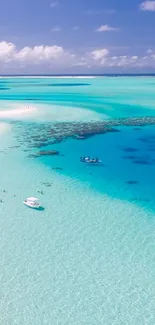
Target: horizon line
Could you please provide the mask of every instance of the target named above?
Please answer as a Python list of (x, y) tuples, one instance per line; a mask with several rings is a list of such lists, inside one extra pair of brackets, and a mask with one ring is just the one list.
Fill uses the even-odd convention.
[(144, 73), (111, 73), (95, 74), (96, 73), (88, 74), (0, 74), (0, 77), (16, 77), (20, 76), (23, 77), (27, 77), (31, 76), (33, 77), (37, 76), (40, 77), (44, 76), (51, 77), (80, 77), (84, 76), (93, 77), (116, 76), (155, 76), (155, 72), (151, 73), (152, 72)]

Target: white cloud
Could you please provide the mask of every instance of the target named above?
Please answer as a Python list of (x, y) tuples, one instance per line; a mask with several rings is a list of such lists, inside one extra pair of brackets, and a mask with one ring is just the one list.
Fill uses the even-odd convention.
[(8, 43), (4, 41), (3, 41), (1, 42), (0, 43), (0, 60), (2, 60), (6, 61), (10, 60), (15, 50), (15, 45), (12, 43)]
[(116, 31), (120, 30), (118, 28), (109, 26), (107, 25), (101, 25), (100, 27), (95, 30), (98, 32), (105, 32)]
[(147, 0), (149, 1), (145, 1), (140, 4), (140, 9), (143, 11), (155, 11), (155, 1), (151, 1)]
[(53, 1), (52, 3), (51, 1), (50, 7), (53, 8), (57, 7), (58, 5), (58, 1)]
[(111, 68), (115, 67), (128, 68), (128, 69), (133, 68), (155, 68), (155, 54), (152, 54), (145, 56), (132, 55), (132, 56), (127, 55), (111, 56), (108, 50), (109, 49), (103, 48), (105, 49), (97, 49), (89, 53), (90, 60), (88, 60), (88, 57), (86, 58), (89, 63), (90, 66), (90, 63), (92, 67), (100, 67)]
[(0, 43), (0, 64), (1, 72), (3, 68), (8, 69), (13, 68), (25, 68), (29, 66), (34, 68), (37, 64), (37, 69), (39, 69), (38, 67), (46, 66), (49, 70), (54, 68), (58, 69), (74, 67), (82, 67), (86, 69), (92, 67), (106, 67), (104, 68), (120, 67), (129, 69), (132, 68), (155, 68), (155, 50), (147, 51), (147, 55), (143, 56), (133, 55), (121, 55), (117, 56), (111, 54), (107, 48), (94, 49), (88, 52), (84, 51), (76, 52), (71, 50), (69, 51), (60, 46), (56, 45), (49, 46), (39, 45), (32, 47), (27, 46), (20, 49), (18, 49), (14, 43), (7, 43), (5, 40)]
[(91, 52), (90, 55), (94, 60), (100, 60), (104, 58), (108, 55), (109, 51), (105, 48), (103, 49), (98, 49)]
[(132, 55), (131, 60), (137, 60), (138, 58), (138, 56), (133, 56)]
[(149, 49), (146, 51), (148, 54), (152, 54), (153, 52), (153, 50), (152, 49)]
[(61, 27), (53, 27), (51, 31), (54, 32), (60, 32), (61, 31)]
[(49, 61), (55, 59), (53, 60), (60, 58), (60, 57), (64, 52), (63, 48), (59, 46), (53, 45), (55, 46), (46, 46), (40, 45), (42, 46), (36, 46), (32, 48), (28, 47), (25, 47), (19, 51), (14, 54), (14, 59), (20, 61), (27, 61), (36, 63), (42, 61)]
[(10, 65), (13, 63), (25, 65), (30, 64), (34, 64), (32, 65), (43, 63), (59, 62), (61, 57), (66, 58), (70, 58), (70, 54), (66, 51), (60, 46), (55, 45), (51, 46), (45, 46), (43, 45), (31, 47), (25, 47), (19, 50), (17, 48), (15, 44), (3, 41), (1, 42), (0, 43), (0, 61), (1, 65)]

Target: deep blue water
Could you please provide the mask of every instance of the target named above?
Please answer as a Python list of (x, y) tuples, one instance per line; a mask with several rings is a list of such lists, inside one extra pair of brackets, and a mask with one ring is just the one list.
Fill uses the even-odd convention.
[[(60, 143), (50, 146), (41, 148), (45, 150), (55, 149), (60, 151), (60, 156), (49, 156), (38, 158), (37, 159), (41, 162), (60, 173), (73, 177), (81, 181), (88, 182), (91, 187), (101, 192), (117, 198), (125, 199), (131, 202), (136, 202), (143, 205), (154, 208), (155, 186), (154, 182), (155, 168), (155, 127), (144, 127), (140, 128), (128, 127), (122, 127), (118, 133), (108, 133), (103, 135), (99, 135), (83, 140), (68, 139)], [(98, 165), (89, 165), (80, 162), (80, 156), (98, 157), (102, 160), (102, 164)]]

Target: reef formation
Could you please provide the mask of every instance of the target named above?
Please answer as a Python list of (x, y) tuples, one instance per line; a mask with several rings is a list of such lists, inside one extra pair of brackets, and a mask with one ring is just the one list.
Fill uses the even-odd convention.
[[(42, 123), (39, 124), (35, 123), (29, 123), (26, 127), (25, 131), (22, 133), (23, 139), (19, 138), (21, 143), (27, 143), (29, 148), (42, 148), (54, 144), (58, 143), (68, 138), (74, 138), (78, 140), (84, 140), (90, 137), (100, 134), (105, 134), (111, 132), (119, 132), (121, 131), (120, 127), (124, 126), (129, 127), (133, 126), (138, 128), (144, 127), (150, 125), (155, 125), (155, 117), (151, 117), (134, 117), (104, 120), (100, 121), (82, 122), (61, 122), (44, 124)], [(49, 151), (43, 152), (45, 151), (39, 151), (35, 156), (49, 155), (58, 154), (57, 152)], [(16, 122), (13, 122), (17, 128), (21, 128), (22, 122)]]

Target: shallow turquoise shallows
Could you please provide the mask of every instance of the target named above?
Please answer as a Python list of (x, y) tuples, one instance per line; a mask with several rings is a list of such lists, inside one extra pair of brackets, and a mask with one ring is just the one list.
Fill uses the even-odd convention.
[[(135, 125), (125, 126), (120, 123), (113, 131), (78, 139), (75, 135), (65, 136), (66, 125), (80, 127), (94, 123), (98, 124), (103, 121), (110, 121), (112, 125), (121, 118), (143, 118), (147, 116), (155, 118), (155, 78), (126, 77), (108, 78), (43, 78), (0, 78), (0, 85), (0, 324), (7, 325), (155, 325), (155, 319), (155, 138), (155, 125)], [(23, 200), (30, 196), (38, 197), (44, 208), (38, 212), (23, 205)], [(98, 157), (103, 161), (99, 166), (81, 163), (79, 158), (85, 156)], [(38, 152), (56, 150), (60, 155), (39, 155)], [(53, 143), (55, 122), (59, 131), (59, 139)]]

